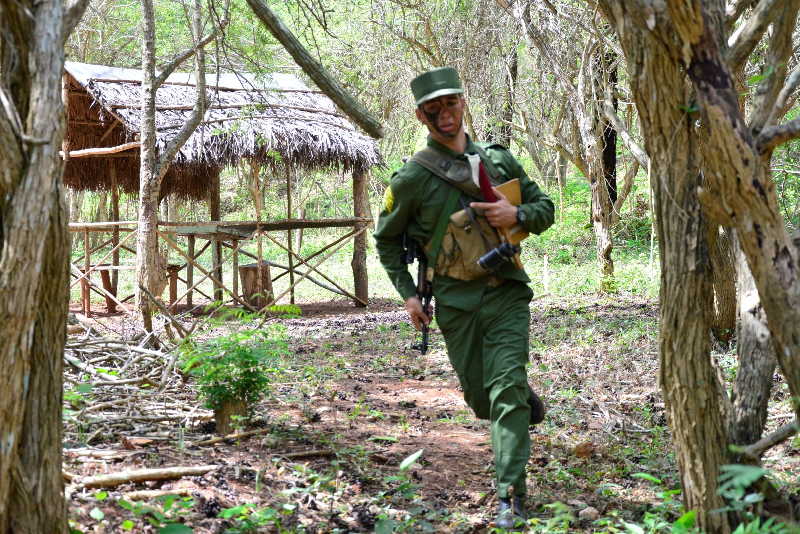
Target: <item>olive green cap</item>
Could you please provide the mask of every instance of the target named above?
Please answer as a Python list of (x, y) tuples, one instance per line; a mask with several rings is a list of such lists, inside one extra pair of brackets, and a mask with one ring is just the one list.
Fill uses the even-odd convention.
[(442, 67), (422, 73), (412, 80), (410, 86), (417, 105), (429, 100), (445, 95), (456, 94), (462, 94), (464, 91), (460, 80), (457, 71), (450, 67)]

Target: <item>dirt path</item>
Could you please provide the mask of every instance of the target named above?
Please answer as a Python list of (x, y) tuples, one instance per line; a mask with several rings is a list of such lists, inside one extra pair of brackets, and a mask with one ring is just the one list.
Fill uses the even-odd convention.
[[(189, 428), (179, 437), (176, 428), (166, 428), (159, 439), (130, 440), (131, 436), (109, 435), (90, 447), (119, 452), (119, 457), (102, 459), (67, 453), (65, 469), (83, 475), (145, 467), (215, 464), (223, 467), (205, 475), (166, 482), (122, 485), (98, 500), (93, 490), (75, 491), (70, 502), (70, 515), (80, 532), (118, 532), (130, 520), (133, 532), (160, 532), (147, 522), (148, 517), (160, 526), (177, 521), (190, 526), (195, 533), (250, 532), (488, 532), (495, 504), (488, 424), (473, 417), (463, 401), (438, 334), (433, 335), (431, 352), (423, 357), (410, 348), (414, 335), (402, 311), (388, 302), (368, 311), (350, 310), (345, 315), (323, 305), (305, 310), (302, 318), (283, 320), (293, 354), (286, 373), (257, 411), (259, 435), (239, 441), (189, 448), (180, 446), (212, 435), (213, 421)], [(640, 521), (645, 510), (677, 511), (678, 505), (656, 493), (675, 487), (674, 468), (661, 400), (655, 381), (657, 374), (656, 335), (657, 312), (653, 303), (619, 295), (609, 302), (551, 300), (537, 303), (531, 325), (531, 379), (550, 407), (546, 421), (532, 432), (533, 449), (529, 469), (529, 493), (532, 512), (530, 532), (602, 532), (624, 520)], [(132, 491), (143, 489), (185, 493), (188, 500), (168, 504), (156, 500), (126, 508), (119, 505)], [(399, 468), (404, 459), (422, 449), (418, 462), (402, 473)], [(666, 478), (660, 485), (638, 477), (639, 472)], [(148, 506), (164, 516), (158, 520)]]

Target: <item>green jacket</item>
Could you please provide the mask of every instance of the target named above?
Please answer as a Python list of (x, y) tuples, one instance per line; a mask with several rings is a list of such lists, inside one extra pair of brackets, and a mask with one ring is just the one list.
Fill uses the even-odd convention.
[[(411, 238), (424, 246), (430, 240), (442, 208), (453, 187), (417, 163), (409, 160), (402, 168), (395, 172), (386, 193), (383, 209), (379, 217), (374, 235), (380, 260), (394, 285), (404, 300), (416, 294), (415, 285), (402, 256), (402, 234), (407, 231)], [(519, 179), (521, 188), (523, 225), (530, 233), (539, 234), (552, 225), (554, 217), (554, 207), (552, 202), (526, 174), (522, 167), (508, 150), (500, 145), (479, 143), (505, 180)], [(439, 303), (463, 310), (475, 309), (479, 304), (489, 277), (470, 281), (464, 281), (437, 275), (433, 281), (433, 293)], [(524, 270), (515, 268), (510, 262), (496, 274), (503, 278), (521, 281), (526, 283), (530, 281)], [(428, 146), (458, 158), (466, 159), (464, 155), (460, 155), (428, 137)], [(469, 154), (477, 153), (474, 143), (468, 138), (465, 152)], [(475, 200), (462, 193), (465, 201)], [(460, 210), (462, 206), (456, 205), (454, 212)]]

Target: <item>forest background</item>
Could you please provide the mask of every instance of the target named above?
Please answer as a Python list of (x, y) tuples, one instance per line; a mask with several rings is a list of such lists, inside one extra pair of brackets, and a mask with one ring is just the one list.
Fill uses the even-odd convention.
[[(796, 449), (793, 434), (792, 386), (774, 375), (776, 347), (791, 348), (782, 338), (773, 347), (769, 339), (780, 329), (766, 317), (748, 270), (757, 268), (746, 243), (738, 248), (730, 201), (702, 177), (725, 174), (709, 155), (724, 135), (704, 129), (725, 121), (709, 114), (716, 104), (690, 60), (700, 50), (696, 35), (710, 35), (731, 49), (725, 57), (735, 85), (736, 101), (755, 137), (782, 119), (791, 125), (796, 115), (798, 2), (686, 2), (707, 24), (693, 33), (685, 28), (675, 1), (666, 10), (643, 1), (628, 9), (621, 3), (468, 1), (404, 2), (397, 0), (322, 2), (310, 0), (271, 6), (316, 58), (383, 123), (385, 134), (379, 145), (386, 163), (370, 172), (371, 211), (376, 216), (393, 169), (424, 143), (424, 133), (414, 116), (407, 83), (417, 72), (449, 64), (461, 72), (468, 102), (467, 130), (474, 138), (508, 145), (530, 174), (558, 204), (557, 225), (526, 243), (523, 258), (540, 298), (534, 305), (532, 376), (553, 401), (553, 413), (541, 440), (549, 446), (564, 440), (560, 453), (541, 452), (531, 470), (542, 478), (537, 511), (528, 528), (533, 531), (669, 532), (699, 528), (708, 532), (781, 532), (791, 528)], [(438, 513), (433, 488), (406, 476), (414, 458), (393, 479), (359, 471), (371, 497), (365, 502), (347, 502), (330, 483), (341, 470), (323, 462), (311, 473), (292, 465), (293, 488), (315, 487), (355, 523), (334, 528), (390, 531), (466, 531), (486, 528), (485, 493), (469, 494), (483, 477), (462, 481), (467, 496), (448, 513)], [(242, 1), (203, 5), (205, 25), (211, 28), (224, 12), (228, 22), (221, 37), (206, 48), (207, 75), (218, 71), (303, 73)], [(140, 2), (93, 0), (65, 46), (69, 60), (134, 68), (141, 67)], [(789, 131), (768, 150), (765, 194), (784, 233), (795, 233), (800, 218), (797, 134)], [(324, 529), (324, 521), (283, 491), (247, 503), (230, 501), (227, 528)], [(191, 523), (192, 505), (161, 504), (161, 517), (134, 507), (108, 507), (108, 493), (76, 496), (72, 528), (92, 530), (103, 524), (139, 524), (141, 516), (155, 517), (151, 529)], [(299, 173), (294, 179), (295, 204), (308, 217), (349, 216), (350, 177), (334, 169), (324, 173)], [(192, 46), (190, 6), (179, 2), (155, 2), (156, 55), (162, 62)], [(244, 172), (230, 168), (223, 176), (223, 218), (250, 221), (255, 214)], [(108, 218), (105, 194), (69, 194), (71, 220), (98, 221)], [(369, 258), (370, 296), (390, 309), (399, 302), (372, 252)], [(267, 217), (285, 214), (286, 183), (266, 176), (262, 191)], [(162, 219), (205, 220), (203, 205), (170, 198), (162, 206)], [(380, 355), (405, 373), (439, 376), (438, 359), (421, 372), (413, 363), (410, 349)], [(362, 398), (347, 410), (350, 427), (361, 419), (385, 420)], [(630, 36), (665, 27), (673, 54)], [(403, 345), (412, 332), (397, 326), (372, 333), (385, 345)], [(434, 420), (480, 432), (481, 426), (457, 409)], [(638, 47), (685, 68), (659, 71), (633, 52)], [(270, 397), (291, 404), (306, 395), (299, 417), (313, 420), (306, 389)], [(351, 247), (333, 259), (337, 281), (347, 284)], [(348, 351), (340, 346), (336, 356), (352, 363), (375, 357), (377, 348)], [(656, 140), (654, 112), (645, 105), (675, 113)], [(685, 167), (693, 205), (685, 204), (683, 183), (669, 173)], [(337, 460), (355, 472), (352, 450), (334, 446)], [(324, 294), (309, 284), (297, 295), (300, 302), (318, 301)], [(432, 455), (424, 466), (445, 471), (459, 467)], [(684, 273), (703, 278), (701, 293), (692, 294)], [(66, 391), (78, 406), (83, 401), (80, 380)], [(754, 449), (767, 423), (779, 432)], [(675, 264), (674, 246), (698, 255)], [(699, 389), (718, 400), (697, 402), (687, 391)], [(766, 467), (730, 468), (730, 464), (757, 464), (769, 448)], [(676, 97), (668, 102), (649, 84), (661, 84)], [(760, 362), (753, 374), (740, 372), (744, 360)], [(127, 219), (135, 219), (136, 199), (126, 199)], [(308, 340), (298, 333), (288, 341), (294, 348)], [(320, 237), (309, 231), (303, 238), (310, 248)], [(79, 422), (66, 433), (86, 438)], [(697, 200), (705, 187), (715, 200)], [(702, 203), (709, 216), (696, 216)], [(277, 247), (266, 257), (280, 259)], [(310, 394), (322, 396), (329, 384)]]

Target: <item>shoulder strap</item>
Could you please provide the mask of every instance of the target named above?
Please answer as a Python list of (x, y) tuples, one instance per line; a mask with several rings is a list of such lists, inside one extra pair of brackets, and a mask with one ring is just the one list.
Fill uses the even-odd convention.
[(439, 253), (444, 235), (450, 219), (450, 216), (454, 210), (460, 194), (457, 189), (451, 188), (449, 195), (441, 211), (426, 251), (428, 263), (428, 278), (432, 279), (432, 272), (436, 265), (436, 261)]
[(471, 169), (468, 162), (459, 160), (432, 148), (426, 148), (412, 155), (411, 160), (425, 168), (433, 174), (468, 195), (480, 200), (483, 198), (479, 188), (472, 180)]

